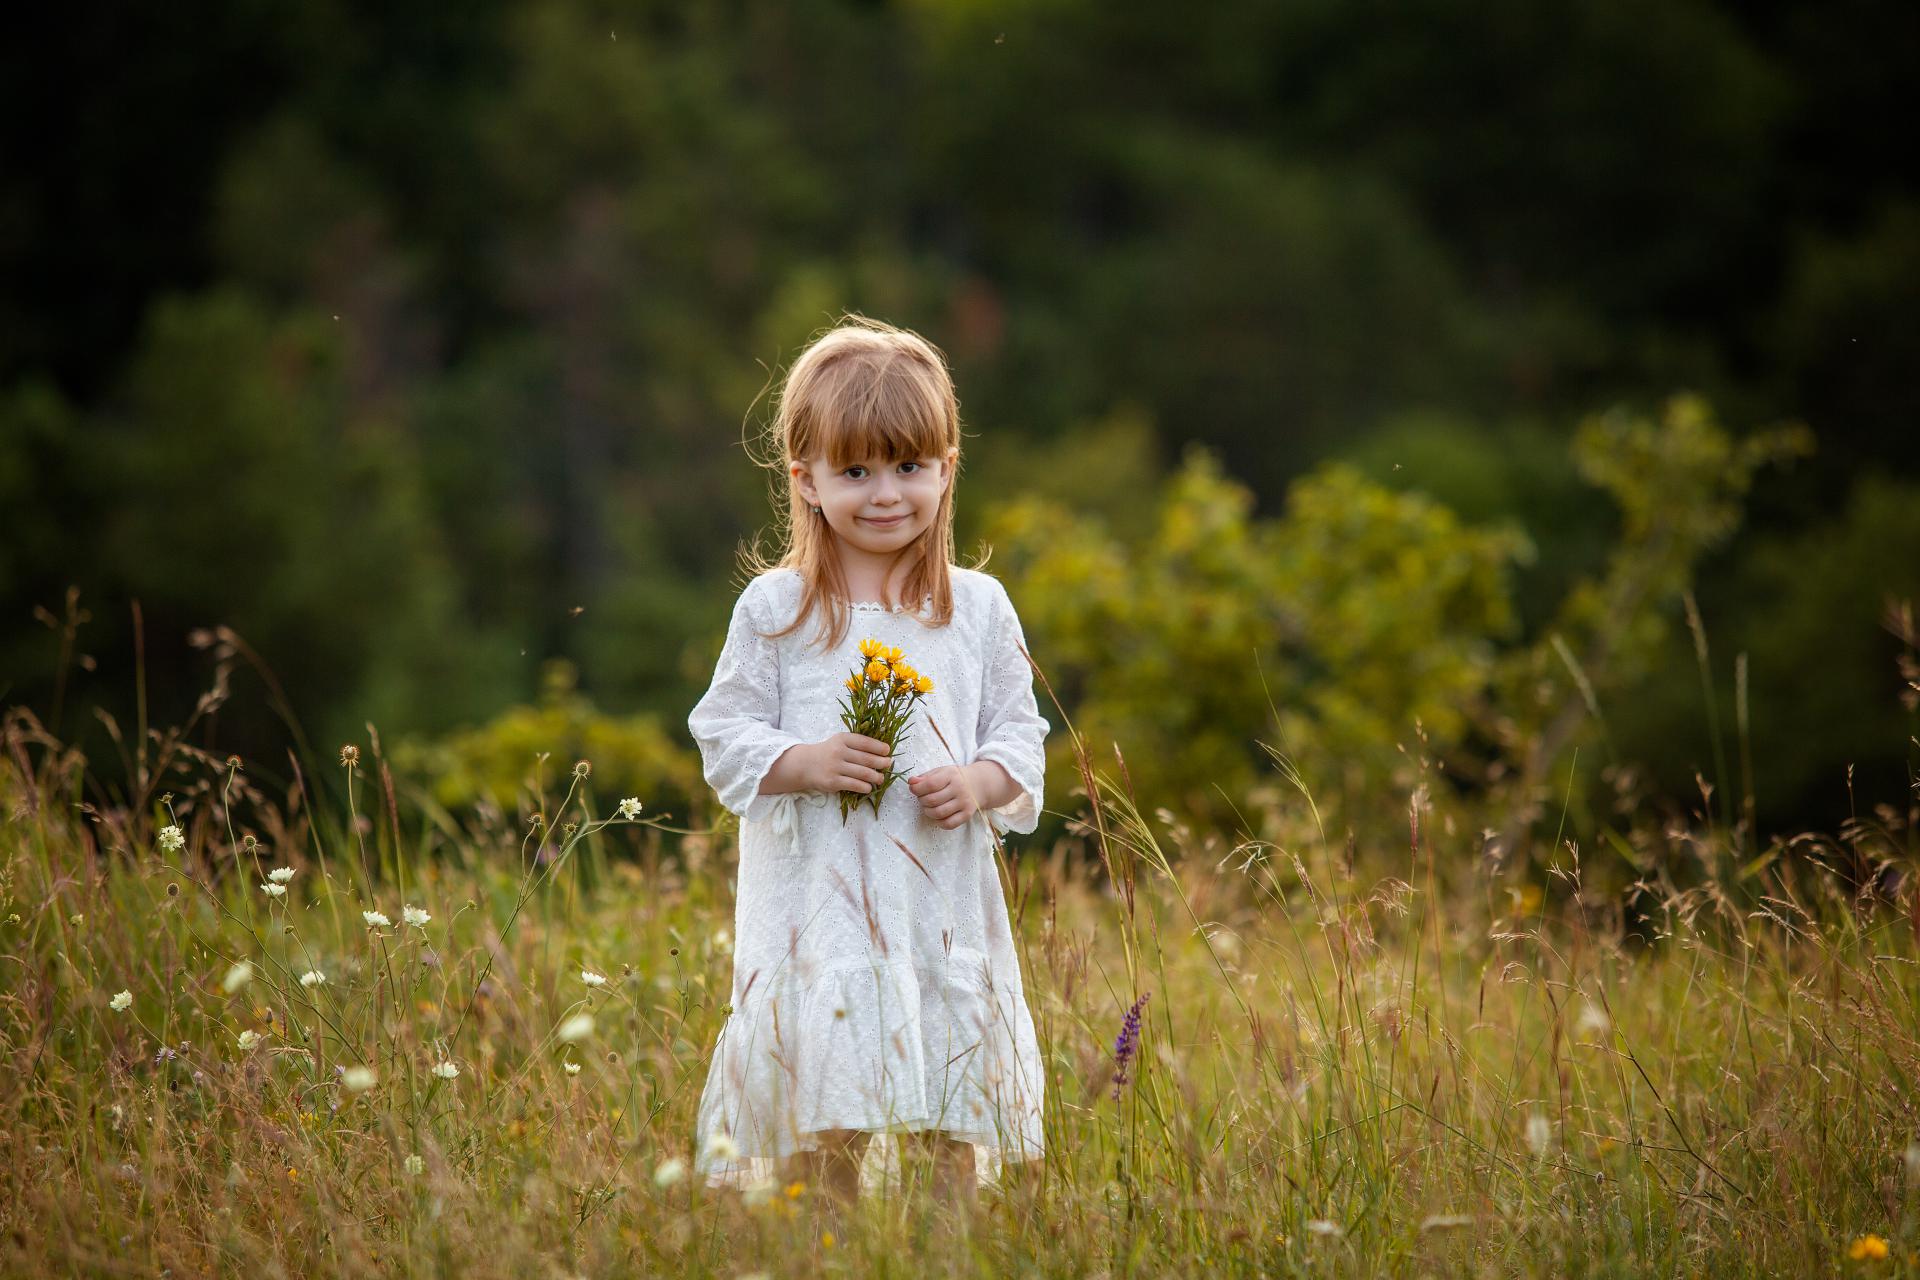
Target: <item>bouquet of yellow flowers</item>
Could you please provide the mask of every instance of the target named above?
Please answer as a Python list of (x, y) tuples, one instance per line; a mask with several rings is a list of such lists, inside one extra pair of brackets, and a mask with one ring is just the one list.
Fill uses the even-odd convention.
[[(849, 731), (887, 742), (893, 755), (905, 737), (903, 729), (915, 703), (933, 690), (933, 681), (907, 663), (898, 647), (889, 647), (872, 638), (860, 642), (861, 666), (845, 681), (850, 696), (842, 702), (842, 723)], [(865, 802), (877, 816), (880, 804), (892, 781), (905, 775), (890, 766), (879, 784), (869, 793), (840, 792), (840, 806), (843, 823), (853, 809)]]

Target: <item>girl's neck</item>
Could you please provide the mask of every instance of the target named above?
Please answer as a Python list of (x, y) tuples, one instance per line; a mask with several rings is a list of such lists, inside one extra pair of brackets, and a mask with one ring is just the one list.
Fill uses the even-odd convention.
[(847, 585), (849, 602), (861, 603), (898, 604), (907, 569), (907, 558), (899, 552), (885, 558), (865, 556), (842, 547), (841, 562), (842, 576)]

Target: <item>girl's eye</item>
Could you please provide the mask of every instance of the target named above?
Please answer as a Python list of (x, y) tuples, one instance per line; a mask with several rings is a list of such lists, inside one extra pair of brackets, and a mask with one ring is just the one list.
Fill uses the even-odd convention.
[(900, 464), (905, 467), (919, 468), (920, 464), (917, 462), (910, 461)]

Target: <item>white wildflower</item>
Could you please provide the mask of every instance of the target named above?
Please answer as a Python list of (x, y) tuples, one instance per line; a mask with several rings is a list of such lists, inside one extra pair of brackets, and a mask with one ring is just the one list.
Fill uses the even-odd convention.
[(424, 909), (414, 907), (410, 904), (403, 907), (403, 919), (406, 924), (424, 928), (431, 918), (429, 913)]
[(362, 912), (364, 922), (370, 927), (381, 928), (390, 926), (391, 920), (383, 913), (376, 910), (367, 910)]
[(409, 1175), (418, 1176), (424, 1173), (425, 1167), (424, 1159), (418, 1154), (409, 1154), (404, 1161), (405, 1170)]
[(659, 1164), (653, 1174), (653, 1179), (657, 1187), (665, 1188), (673, 1185), (684, 1179), (686, 1171), (685, 1161), (677, 1157), (672, 1157)]
[(729, 1134), (722, 1132), (713, 1135), (709, 1138), (702, 1152), (702, 1161), (730, 1160), (739, 1157), (739, 1148)]
[(110, 1008), (117, 1012), (122, 1012), (129, 1008), (133, 1001), (130, 990), (122, 990), (114, 995), (110, 1001)]
[(176, 825), (168, 825), (160, 830), (157, 838), (159, 846), (163, 852), (176, 853), (184, 848), (184, 835), (182, 829)]
[(1544, 1158), (1547, 1154), (1552, 1142), (1553, 1135), (1551, 1123), (1546, 1116), (1538, 1112), (1534, 1112), (1528, 1118), (1525, 1129), (1525, 1141), (1536, 1157)]
[(349, 1091), (357, 1093), (372, 1088), (376, 1081), (375, 1071), (365, 1066), (353, 1066), (345, 1069), (341, 1074), (341, 1081)]
[(295, 868), (289, 867), (277, 867), (268, 873), (269, 879), (278, 884), (285, 884), (291, 880), (296, 873)]
[(563, 1063), (563, 1068), (566, 1074), (571, 1077), (579, 1075), (582, 1069), (582, 1064), (575, 1061), (567, 1061)]
[(770, 1176), (764, 1176), (748, 1184), (743, 1190), (743, 1201), (749, 1207), (757, 1207), (774, 1198), (780, 1188), (778, 1180)]
[(432, 1074), (436, 1077), (443, 1080), (452, 1080), (460, 1076), (460, 1067), (452, 1061), (441, 1061), (432, 1068)]
[(1576, 1021), (1575, 1028), (1577, 1034), (1597, 1036), (1605, 1035), (1610, 1029), (1610, 1020), (1603, 1008), (1596, 1003), (1584, 1003)]
[(583, 969), (580, 975), (581, 981), (586, 985), (593, 988), (599, 988), (605, 986), (607, 980), (605, 976), (591, 970)]
[(326, 974), (316, 969), (307, 971), (300, 976), (299, 981), (301, 986), (309, 988), (316, 987), (323, 984), (327, 981)]
[(616, 811), (616, 816), (622, 819), (632, 820), (638, 817), (643, 806), (641, 801), (636, 797), (629, 797), (620, 802)]
[(225, 993), (232, 994), (247, 985), (253, 977), (253, 967), (249, 961), (243, 959), (236, 962), (229, 968), (222, 981), (222, 988)]
[(581, 1012), (570, 1017), (561, 1024), (556, 1032), (558, 1039), (564, 1042), (574, 1042), (584, 1039), (593, 1033), (594, 1021), (591, 1013)]
[(261, 883), (260, 889), (270, 897), (278, 898), (286, 896), (287, 888), (285, 883)]
[(240, 1050), (244, 1052), (253, 1050), (260, 1042), (262, 1038), (258, 1033), (251, 1029), (247, 1029), (240, 1032), (237, 1038), (237, 1044)]
[(1309, 1219), (1304, 1224), (1305, 1230), (1313, 1235), (1332, 1238), (1341, 1236), (1345, 1233), (1343, 1227), (1338, 1223), (1328, 1219)]
[(730, 932), (723, 928), (715, 932), (711, 939), (713, 947), (718, 951), (729, 951), (733, 948)]

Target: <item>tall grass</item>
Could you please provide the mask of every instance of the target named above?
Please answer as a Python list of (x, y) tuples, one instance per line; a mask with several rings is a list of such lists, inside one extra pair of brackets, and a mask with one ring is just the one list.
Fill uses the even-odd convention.
[[(1673, 855), (1621, 897), (1586, 890), (1579, 842), (1563, 838), (1540, 875), (1483, 864), (1463, 822), (1436, 823), (1424, 787), (1407, 798), (1404, 848), (1350, 850), (1324, 830), (1310, 779), (1280, 751), (1267, 838), (1191, 832), (1135, 794), (1117, 747), (1111, 768), (1075, 739), (1083, 780), (1072, 837), (1051, 851), (1008, 851), (1004, 868), (1048, 1076), (1045, 1162), (984, 1190), (979, 1215), (964, 1223), (913, 1182), (877, 1184), (844, 1223), (826, 1215), (801, 1183), (715, 1193), (693, 1175), (693, 1113), (730, 992), (727, 835), (613, 814), (579, 766), (550, 805), (541, 786), (526, 822), (495, 813), (461, 823), (395, 784), (377, 750), (316, 777), (309, 763), (276, 802), (236, 762), (179, 749), (150, 769), (144, 740), (125, 800), (19, 707), (0, 729), (0, 973), (0, 1257), (8, 1274), (802, 1274), (1791, 1274), (1918, 1271), (1920, 951), (1907, 816), (1891, 812), (1748, 858), (1713, 821), (1658, 833)], [(1116, 1084), (1115, 1035), (1143, 994), (1138, 1054)]]

